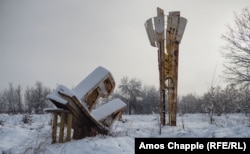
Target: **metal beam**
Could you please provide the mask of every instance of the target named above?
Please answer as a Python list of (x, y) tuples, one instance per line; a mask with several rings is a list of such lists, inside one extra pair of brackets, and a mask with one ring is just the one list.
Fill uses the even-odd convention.
[(180, 12), (178, 11), (169, 12), (169, 14), (167, 17), (167, 26), (165, 29), (165, 18), (164, 11), (158, 7), (157, 10), (157, 16), (149, 19), (146, 21), (145, 26), (148, 36), (150, 43), (153, 47), (158, 47), (158, 61), (159, 69), (160, 91), (160, 120), (162, 125), (165, 125), (165, 95), (167, 89), (168, 98), (168, 111), (169, 115), (168, 119), (169, 121), (168, 125), (175, 126), (176, 124), (177, 100), (178, 75), (179, 46), (186, 26), (187, 19), (180, 17)]

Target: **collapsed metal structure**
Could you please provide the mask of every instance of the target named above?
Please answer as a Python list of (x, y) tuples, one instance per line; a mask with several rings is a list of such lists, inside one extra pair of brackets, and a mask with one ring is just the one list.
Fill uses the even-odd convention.
[[(112, 123), (120, 117), (124, 111), (126, 107), (125, 103), (119, 99), (115, 99), (108, 102), (98, 107), (96, 107), (97, 102), (100, 97), (106, 98), (114, 91), (115, 83), (113, 77), (109, 71), (103, 67), (99, 66), (74, 88), (72, 90), (62, 85), (58, 86), (53, 93), (46, 96), (57, 108), (50, 109), (46, 109), (45, 112), (54, 112), (54, 121), (57, 121), (57, 113), (70, 113), (69, 115), (73, 117), (67, 118), (73, 120), (62, 119), (65, 118), (61, 116), (61, 120), (72, 127), (73, 131), (73, 139), (80, 139), (89, 136), (93, 136), (99, 134), (107, 134)], [(52, 143), (54, 143), (56, 139), (52, 138)], [(52, 137), (56, 135), (53, 133)], [(52, 127), (57, 127), (56, 125)]]
[[(179, 11), (169, 12), (169, 15), (167, 16), (164, 15), (164, 11), (158, 7), (157, 10), (157, 16), (149, 19), (145, 22), (145, 26), (150, 43), (153, 47), (157, 47), (158, 49), (159, 76), (160, 84), (160, 120), (162, 125), (165, 125), (165, 101), (166, 103), (165, 96), (167, 92), (168, 111), (169, 117), (168, 116), (170, 126), (176, 126), (177, 99), (178, 75), (178, 67), (179, 49), (179, 45), (181, 41), (186, 25), (187, 19), (181, 17)], [(167, 27), (164, 26), (167, 25)]]

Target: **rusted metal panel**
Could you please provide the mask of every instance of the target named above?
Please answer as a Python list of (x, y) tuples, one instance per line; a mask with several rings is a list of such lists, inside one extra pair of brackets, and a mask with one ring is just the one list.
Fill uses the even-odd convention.
[(159, 42), (160, 46), (159, 51), (159, 69), (160, 85), (160, 120), (163, 126), (164, 124), (165, 126), (165, 101), (166, 103), (165, 98), (165, 93), (164, 91), (165, 87), (164, 70), (164, 57), (165, 51), (164, 53), (165, 48), (164, 44), (164, 40), (163, 40)]

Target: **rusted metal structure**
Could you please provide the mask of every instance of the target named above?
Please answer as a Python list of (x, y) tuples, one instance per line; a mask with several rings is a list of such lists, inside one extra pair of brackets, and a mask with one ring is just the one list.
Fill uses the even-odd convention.
[(149, 19), (145, 22), (145, 26), (148, 36), (151, 45), (158, 48), (158, 59), (159, 69), (160, 91), (160, 120), (162, 125), (165, 125), (165, 120), (166, 120), (165, 116), (166, 100), (166, 94), (167, 92), (168, 112), (169, 116), (168, 117), (170, 127), (176, 125), (177, 100), (178, 75), (178, 69), (179, 49), (179, 45), (181, 41), (186, 25), (187, 19), (181, 17), (179, 11), (169, 12), (169, 15), (167, 16), (164, 15), (164, 11), (158, 7), (157, 10), (157, 16)]
[[(73, 139), (80, 139), (89, 136), (94, 136), (98, 134), (106, 134), (109, 132), (109, 128), (113, 123), (116, 119), (120, 118), (126, 107), (125, 103), (119, 99), (115, 99), (108, 102), (100, 107), (96, 108), (97, 100), (101, 97), (106, 98), (113, 92), (115, 85), (114, 79), (110, 72), (103, 67), (99, 66), (72, 90), (62, 85), (60, 85), (55, 89), (53, 93), (48, 94), (47, 97), (57, 108), (45, 109), (45, 112), (52, 112), (54, 116), (54, 122), (52, 134), (56, 129), (57, 115), (61, 116), (60, 129), (63, 129), (64, 122), (68, 127), (68, 130), (71, 126), (73, 130)], [(53, 133), (52, 136), (52, 143), (55, 143), (55, 138)], [(59, 142), (63, 142), (60, 136), (59, 137)], [(65, 112), (67, 116), (65, 119)], [(70, 140), (68, 137), (66, 140)], [(71, 120), (66, 120), (69, 118)]]

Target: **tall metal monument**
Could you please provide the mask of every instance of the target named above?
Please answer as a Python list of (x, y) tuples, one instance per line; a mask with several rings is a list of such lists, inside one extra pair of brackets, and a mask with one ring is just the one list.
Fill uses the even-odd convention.
[(186, 25), (187, 19), (181, 17), (179, 11), (169, 12), (168, 16), (164, 16), (164, 11), (158, 7), (157, 10), (157, 16), (149, 19), (145, 22), (145, 26), (150, 43), (154, 47), (158, 47), (158, 59), (159, 69), (160, 91), (160, 120), (162, 125), (165, 125), (165, 121), (166, 95), (167, 93), (168, 111), (169, 116), (168, 118), (169, 122), (167, 123), (171, 126), (176, 126), (177, 99), (178, 75), (179, 44), (180, 44)]

